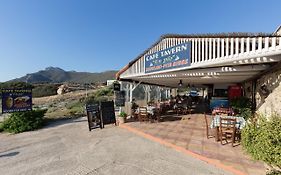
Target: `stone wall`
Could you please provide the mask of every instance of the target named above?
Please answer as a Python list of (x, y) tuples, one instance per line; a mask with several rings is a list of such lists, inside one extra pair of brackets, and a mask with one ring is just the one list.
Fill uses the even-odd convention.
[(281, 66), (279, 66), (275, 71), (268, 73), (257, 80), (256, 91), (256, 103), (257, 111), (264, 114), (268, 116), (275, 112), (281, 115), (281, 83), (280, 85), (281, 77)]

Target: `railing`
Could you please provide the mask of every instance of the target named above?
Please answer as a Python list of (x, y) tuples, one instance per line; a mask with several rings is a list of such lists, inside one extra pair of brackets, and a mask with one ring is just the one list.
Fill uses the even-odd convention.
[[(219, 38), (166, 38), (161, 41), (142, 56), (129, 68), (124, 72), (122, 73), (120, 77), (123, 78), (146, 75), (144, 70), (145, 68), (144, 64), (144, 60), (145, 56), (176, 45), (188, 42), (191, 42), (191, 53), (190, 58), (191, 64), (189, 67), (185, 67), (184, 69), (191, 68), (206, 66), (213, 66), (225, 64), (225, 63), (234, 61), (240, 61), (244, 59), (254, 58), (265, 55), (274, 55), (274, 53), (280, 54), (281, 50), (281, 37), (271, 36), (273, 37), (241, 37)], [(261, 61), (269, 61), (265, 59)]]

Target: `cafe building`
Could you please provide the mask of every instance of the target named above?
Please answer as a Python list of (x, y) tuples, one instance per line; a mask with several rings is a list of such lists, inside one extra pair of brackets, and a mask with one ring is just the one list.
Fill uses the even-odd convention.
[[(201, 92), (202, 98), (207, 99), (211, 108), (218, 106), (228, 106), (230, 99), (241, 96), (246, 96), (250, 98), (258, 111), (265, 113), (277, 112), (281, 115), (281, 88), (280, 84), (281, 76), (281, 31), (280, 26), (273, 34), (252, 33), (233, 33), (213, 34), (191, 35), (182, 35), (172, 34), (164, 35), (150, 47), (130, 62), (117, 73), (117, 79), (124, 82), (130, 82), (126, 88), (126, 92), (128, 104), (134, 99), (133, 92), (140, 84), (145, 87), (156, 86), (165, 91), (166, 97), (178, 95), (176, 89), (183, 87), (197, 87)], [(149, 93), (149, 87), (148, 89), (144, 92)]]
[[(164, 35), (150, 47), (129, 63), (116, 74), (117, 78), (121, 83), (121, 90), (125, 91), (126, 101), (124, 111), (130, 115), (130, 109), (132, 109), (130, 122), (120, 126), (142, 135), (146, 135), (153, 140), (185, 150), (186, 149), (197, 158), (203, 156), (202, 160), (214, 165), (221, 164), (223, 169), (230, 171), (234, 174), (265, 174), (266, 167), (262, 162), (254, 161), (241, 149), (241, 134), (248, 124), (247, 119), (251, 117), (243, 115), (247, 113), (252, 116), (251, 112), (256, 111), (267, 116), (277, 113), (281, 116), (281, 31), (280, 26), (273, 34), (251, 33), (235, 33), (188, 35), (178, 35), (172, 34)], [(234, 106), (236, 99), (250, 99), (251, 103), (247, 108), (248, 112), (243, 113)], [(139, 100), (138, 96), (143, 95), (145, 103)], [(132, 108), (135, 102), (139, 105), (136, 109)]]

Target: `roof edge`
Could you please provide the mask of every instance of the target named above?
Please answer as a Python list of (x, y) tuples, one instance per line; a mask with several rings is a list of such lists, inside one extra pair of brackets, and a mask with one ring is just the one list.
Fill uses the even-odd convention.
[[(136, 57), (135, 59), (130, 62), (119, 71), (116, 74), (116, 78), (117, 80), (120, 79), (120, 75), (124, 72), (141, 57), (147, 53), (148, 51), (159, 43), (164, 39), (169, 38), (221, 38), (236, 37), (240, 38), (247, 37), (271, 37), (278, 36), (276, 32), (272, 33), (274, 34), (259, 32), (255, 33), (251, 32), (231, 32), (229, 33), (216, 33), (198, 34), (165, 34), (161, 35), (159, 39), (153, 44)], [(278, 31), (279, 30), (281, 26), (279, 26), (276, 31)]]

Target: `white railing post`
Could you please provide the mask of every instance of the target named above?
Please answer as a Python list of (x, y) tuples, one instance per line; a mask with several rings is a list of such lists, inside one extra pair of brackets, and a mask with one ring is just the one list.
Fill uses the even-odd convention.
[(212, 58), (212, 39), (211, 38), (207, 39), (209, 40), (209, 60), (213, 59)]
[(213, 59), (212, 57), (213, 61), (216, 57), (216, 53), (215, 55), (216, 51), (216, 40), (217, 39), (213, 38)]
[(226, 57), (229, 57), (229, 38), (226, 38)]
[(238, 55), (239, 53), (239, 38), (236, 38), (235, 41), (235, 55)]
[(262, 37), (259, 37), (258, 40), (258, 51), (261, 52), (262, 48)]
[(195, 39), (195, 63), (197, 63), (198, 55), (198, 39)]
[(264, 48), (266, 52), (268, 50), (269, 44), (269, 37), (266, 37), (265, 40), (265, 48)]
[(204, 61), (205, 57), (205, 40), (203, 37), (201, 40), (201, 50), (202, 48), (201, 55), (201, 61)]
[(249, 53), (250, 51), (250, 40), (249, 36), (246, 40), (246, 52)]
[(198, 62), (201, 62), (202, 55), (201, 52), (201, 38), (199, 38), (198, 41)]
[(252, 50), (250, 51), (254, 52), (256, 49), (256, 38), (252, 38)]
[(217, 41), (217, 58), (221, 57), (220, 56), (220, 38), (218, 38)]
[(225, 43), (224, 45), (224, 39), (222, 37), (221, 42), (221, 57), (224, 57), (224, 47)]
[(206, 38), (205, 41), (205, 61), (209, 60), (208, 59), (208, 38)]
[(240, 49), (242, 54), (246, 51), (244, 51), (245, 42), (244, 38), (241, 38), (240, 43), (241, 41), (241, 45)]
[(231, 38), (231, 41), (230, 45), (231, 43), (230, 48), (231, 46), (230, 51), (230, 56), (232, 57), (234, 53), (234, 38)]
[(194, 61), (195, 57), (195, 43), (193, 38), (192, 41), (192, 54), (191, 63), (192, 63), (196, 62)]
[(275, 49), (276, 45), (276, 37), (273, 37), (272, 40), (272, 49)]

